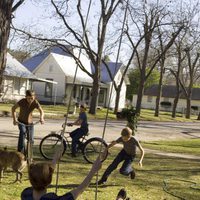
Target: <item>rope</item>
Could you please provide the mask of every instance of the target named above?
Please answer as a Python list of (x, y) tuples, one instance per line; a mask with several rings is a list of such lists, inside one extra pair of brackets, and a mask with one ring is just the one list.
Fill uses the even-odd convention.
[[(78, 68), (78, 62), (76, 65), (75, 73), (72, 85), (72, 89), (70, 93), (70, 96), (68, 105), (67, 110), (67, 114), (65, 116), (65, 121), (62, 127), (64, 128), (61, 131), (61, 145), (62, 145), (64, 138), (64, 134), (65, 132), (68, 119), (69, 112), (71, 104), (72, 99), (73, 91), (75, 84)], [(90, 0), (88, 8), (85, 22), (84, 27), (82, 38), (81, 37), (82, 43), (80, 44), (83, 44), (84, 39), (86, 31), (86, 27), (90, 11), (92, 0)], [(56, 182), (56, 188), (55, 193), (57, 194), (58, 187), (59, 173), (59, 161), (57, 164)], [(80, 58), (82, 49), (80, 48), (79, 52), (78, 57), (77, 59), (79, 60)]]
[[(128, 8), (129, 2), (129, 0), (127, 0), (126, 5), (123, 21), (122, 28), (120, 36), (119, 45), (117, 53), (116, 61), (115, 65), (115, 69), (114, 74), (116, 73), (117, 65), (119, 58), (120, 49), (121, 49), (122, 38), (124, 30), (125, 23), (127, 15)], [(112, 77), (113, 80), (112, 81), (110, 93), (106, 114), (104, 125), (102, 136), (102, 140), (104, 140), (105, 134), (108, 118), (110, 102), (111, 102), (112, 93), (114, 85), (114, 77)], [(96, 200), (97, 200), (98, 196), (97, 197), (98, 191), (98, 173), (97, 171), (96, 182), (95, 199)], [(101, 145), (99, 155), (100, 155), (102, 148), (102, 143)]]
[(182, 197), (178, 195), (177, 195), (173, 192), (168, 191), (168, 187), (167, 189), (169, 182), (170, 181), (174, 180), (175, 181), (179, 181), (189, 183), (191, 183), (191, 186), (189, 188), (196, 190), (200, 190), (200, 188), (199, 188), (197, 183), (196, 182), (188, 181), (190, 180), (176, 179), (169, 179), (171, 180), (167, 179), (164, 179), (163, 182), (164, 186), (163, 184), (163, 189), (164, 191), (172, 196), (173, 196), (182, 200), (186, 200), (186, 198)]

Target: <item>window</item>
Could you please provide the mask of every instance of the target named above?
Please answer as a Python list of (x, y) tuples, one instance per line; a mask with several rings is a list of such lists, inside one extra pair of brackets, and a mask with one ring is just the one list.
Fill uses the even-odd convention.
[(52, 72), (53, 70), (53, 65), (49, 65), (49, 72)]
[(147, 102), (152, 102), (153, 101), (153, 97), (152, 96), (148, 96), (147, 98)]
[(20, 90), (20, 79), (15, 77), (14, 80), (14, 87), (15, 95), (17, 93), (18, 94)]
[(104, 103), (104, 97), (105, 95), (104, 96), (105, 92), (104, 91), (106, 90), (100, 89), (99, 96), (99, 103)]
[[(46, 82), (45, 87), (45, 97), (52, 97), (53, 88), (53, 84), (51, 83)], [(53, 79), (45, 79), (48, 80), (53, 81)]]
[(76, 84), (75, 86), (74, 84), (73, 91), (73, 97), (76, 98), (77, 88)]
[(160, 102), (160, 105), (163, 107), (171, 107), (172, 105), (172, 103), (167, 101), (164, 101)]

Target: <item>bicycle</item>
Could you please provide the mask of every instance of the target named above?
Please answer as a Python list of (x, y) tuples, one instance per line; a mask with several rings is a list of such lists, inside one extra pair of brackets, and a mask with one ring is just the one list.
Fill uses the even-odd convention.
[[(67, 132), (67, 131), (63, 134), (62, 134), (62, 129), (56, 132), (52, 132), (44, 137), (41, 141), (39, 146), (41, 155), (46, 159), (51, 160), (53, 157), (55, 150), (62, 145), (63, 149), (63, 150), (62, 154), (63, 156), (67, 149), (69, 149), (71, 154), (71, 139), (70, 135), (66, 136), (64, 134), (68, 134), (71, 132)], [(78, 153), (82, 153), (84, 159), (89, 163), (93, 163), (96, 159), (100, 152), (101, 151), (102, 152), (106, 149), (108, 145), (107, 144), (103, 139), (98, 137), (94, 137), (87, 139), (87, 137), (89, 134), (88, 132), (87, 134), (81, 137), (80, 139), (77, 147)], [(107, 151), (105, 156), (102, 160), (102, 163), (107, 157), (108, 153)]]
[(24, 150), (23, 151), (25, 152), (23, 152), (25, 156), (26, 161), (27, 159), (27, 164), (30, 165), (32, 163), (33, 159), (33, 149), (32, 144), (30, 140), (30, 136), (29, 129), (28, 127), (33, 126), (39, 123), (41, 121), (37, 121), (29, 125), (23, 123), (18, 121), (17, 124), (20, 124), (26, 128), (25, 136), (25, 140), (28, 142), (25, 142)]

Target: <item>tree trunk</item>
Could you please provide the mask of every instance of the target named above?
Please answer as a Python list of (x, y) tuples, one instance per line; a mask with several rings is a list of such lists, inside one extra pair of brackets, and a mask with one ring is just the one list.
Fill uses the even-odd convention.
[(141, 79), (139, 86), (137, 99), (136, 106), (136, 113), (140, 115), (141, 108), (142, 100), (144, 89), (144, 81), (145, 80)]
[(200, 112), (199, 112), (197, 120), (200, 120)]
[(177, 78), (176, 83), (176, 96), (174, 100), (172, 112), (172, 118), (176, 118), (176, 110), (178, 103), (180, 95), (180, 90), (179, 92), (180, 88), (179, 83)]
[(172, 118), (176, 118), (176, 110), (179, 98), (179, 94), (178, 93), (174, 100), (172, 112)]
[(191, 111), (191, 98), (189, 98), (191, 97), (187, 98), (186, 102), (187, 101), (186, 115), (186, 118), (189, 119), (190, 119)]
[(119, 104), (120, 96), (121, 86), (120, 88), (118, 87), (116, 91), (116, 95), (115, 104), (114, 113), (115, 115), (118, 111)]
[(91, 99), (89, 112), (90, 114), (94, 114), (95, 116), (96, 112), (96, 108), (98, 104), (98, 98), (100, 85), (99, 84), (99, 79), (97, 78), (95, 78), (93, 79), (94, 83), (93, 81), (92, 91), (91, 93), (92, 97)]
[(10, 32), (10, 25), (11, 21), (12, 9), (13, 0), (1, 0), (0, 3), (0, 96), (2, 93), (3, 73), (5, 69), (6, 65), (7, 48), (7, 44)]
[(164, 65), (164, 61), (162, 61), (161, 66), (160, 76), (158, 89), (158, 93), (156, 99), (156, 107), (154, 116), (158, 117), (159, 115), (160, 103), (160, 99), (162, 95), (162, 87), (163, 77)]

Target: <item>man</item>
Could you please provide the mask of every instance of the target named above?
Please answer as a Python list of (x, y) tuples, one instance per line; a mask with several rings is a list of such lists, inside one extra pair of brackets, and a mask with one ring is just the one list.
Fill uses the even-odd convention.
[(69, 126), (77, 125), (81, 127), (79, 128), (78, 128), (71, 132), (70, 135), (72, 139), (72, 153), (71, 151), (72, 157), (76, 157), (77, 147), (79, 140), (82, 136), (87, 134), (88, 132), (88, 127), (86, 111), (86, 107), (85, 105), (81, 105), (80, 107), (80, 111), (78, 119), (75, 122), (66, 124)]
[[(38, 109), (38, 110), (40, 114), (40, 121), (42, 125), (44, 122), (44, 113), (39, 103), (36, 99), (35, 94), (35, 92), (31, 90), (28, 90), (27, 89), (25, 98), (24, 98), (19, 101), (12, 107), (12, 111), (13, 123), (14, 125), (18, 125), (19, 129), (18, 147), (18, 151), (24, 153), (25, 142), (25, 138), (26, 130), (27, 128), (29, 131), (30, 141), (33, 145), (34, 139), (34, 128), (33, 124), (32, 113), (34, 109)], [(19, 112), (18, 119), (17, 116), (16, 109), (18, 108), (20, 109)], [(29, 125), (30, 126), (25, 126), (25, 125)]]

